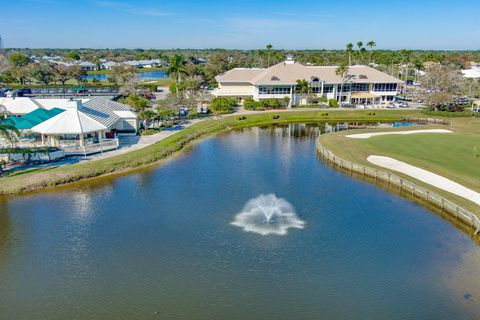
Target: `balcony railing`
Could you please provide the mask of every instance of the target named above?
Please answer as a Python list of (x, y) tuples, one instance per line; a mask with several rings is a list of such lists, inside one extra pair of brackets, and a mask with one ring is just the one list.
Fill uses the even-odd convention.
[(73, 145), (67, 145), (61, 148), (65, 151), (65, 155), (87, 155), (111, 150), (118, 149), (119, 143), (118, 139), (108, 139), (103, 141), (100, 143), (96, 143), (83, 146), (77, 145), (79, 144)]

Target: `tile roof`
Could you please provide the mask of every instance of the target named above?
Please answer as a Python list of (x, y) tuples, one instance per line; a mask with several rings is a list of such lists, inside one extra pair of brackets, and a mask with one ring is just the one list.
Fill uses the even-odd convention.
[[(298, 79), (303, 79), (309, 80), (316, 78), (327, 83), (335, 84), (342, 82), (342, 78), (336, 74), (336, 66), (305, 66), (299, 63), (289, 63), (283, 62), (266, 69), (250, 69), (238, 68), (230, 70), (216, 77), (217, 82), (232, 83), (250, 83), (254, 85), (294, 85)], [(357, 65), (349, 67), (349, 74), (353, 76), (350, 82), (367, 83), (402, 83), (402, 81), (392, 76), (365, 65)]]

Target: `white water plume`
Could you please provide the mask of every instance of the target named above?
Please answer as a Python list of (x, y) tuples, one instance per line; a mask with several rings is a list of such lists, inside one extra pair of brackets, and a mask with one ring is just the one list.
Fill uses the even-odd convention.
[(272, 234), (279, 235), (286, 235), (289, 228), (303, 229), (305, 222), (298, 218), (292, 205), (284, 199), (278, 198), (273, 194), (269, 194), (267, 195), (262, 195), (248, 201), (242, 211), (236, 215), (234, 221), (230, 224), (243, 228), (244, 231), (257, 233), (263, 235), (268, 235)]

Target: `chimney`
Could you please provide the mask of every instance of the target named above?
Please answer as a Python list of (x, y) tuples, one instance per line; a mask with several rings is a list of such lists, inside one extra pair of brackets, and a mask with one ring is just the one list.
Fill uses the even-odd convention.
[(285, 64), (295, 64), (295, 61), (292, 55), (290, 55), (290, 54), (286, 56)]

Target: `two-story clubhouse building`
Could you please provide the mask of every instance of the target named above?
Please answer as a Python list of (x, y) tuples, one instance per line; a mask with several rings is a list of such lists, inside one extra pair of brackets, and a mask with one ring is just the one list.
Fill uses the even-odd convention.
[(349, 67), (348, 73), (344, 78), (336, 74), (337, 66), (305, 66), (288, 57), (286, 61), (268, 68), (235, 68), (217, 76), (218, 87), (213, 94), (218, 97), (236, 97), (241, 104), (245, 98), (252, 98), (257, 101), (261, 99), (290, 97), (290, 105), (307, 105), (307, 96), (296, 92), (297, 80), (306, 80), (310, 82), (310, 92), (320, 97), (324, 96), (328, 99), (335, 99), (340, 102), (355, 105), (376, 105), (385, 104), (393, 100), (400, 88), (402, 81), (394, 77), (370, 67), (362, 65), (357, 65)]

